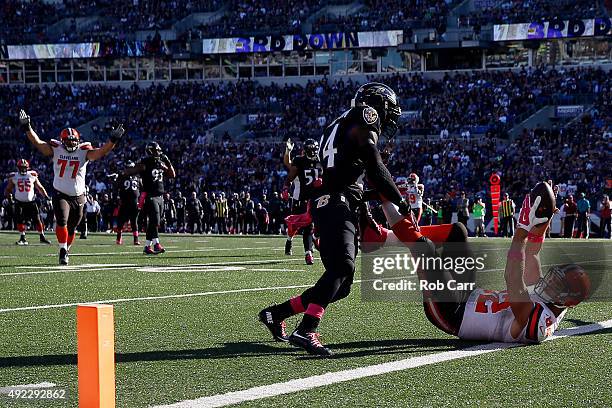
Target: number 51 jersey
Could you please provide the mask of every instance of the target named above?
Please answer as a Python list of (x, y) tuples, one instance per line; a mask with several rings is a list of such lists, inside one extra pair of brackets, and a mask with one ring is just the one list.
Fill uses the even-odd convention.
[(526, 343), (539, 343), (551, 335), (557, 328), (565, 313), (565, 309), (558, 317), (537, 297), (530, 296), (534, 305), (526, 326), (515, 339), (511, 334), (511, 326), (515, 319), (510, 304), (507, 299), (507, 291), (496, 291), (480, 289), (475, 289), (470, 295), (466, 305), (458, 336), (462, 339)]
[(79, 196), (85, 193), (86, 189), (86, 185), (85, 181), (87, 164), (88, 164), (87, 155), (88, 151), (93, 150), (92, 144), (88, 142), (80, 143), (75, 151), (71, 152), (67, 151), (62, 143), (56, 140), (49, 141), (53, 151), (53, 161), (54, 177), (53, 186), (55, 190), (69, 196)]

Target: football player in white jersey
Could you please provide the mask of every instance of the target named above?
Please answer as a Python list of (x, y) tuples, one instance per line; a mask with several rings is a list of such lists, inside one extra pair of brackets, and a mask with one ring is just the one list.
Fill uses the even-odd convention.
[(29, 161), (20, 158), (17, 163), (17, 173), (11, 173), (8, 179), (5, 195), (13, 194), (16, 202), (17, 226), (20, 233), (20, 239), (15, 243), (18, 245), (28, 245), (26, 238), (27, 223), (31, 222), (39, 233), (40, 243), (50, 244), (44, 234), (44, 226), (40, 218), (39, 209), (35, 199), (35, 189), (47, 200), (49, 197), (45, 189), (39, 181), (37, 172), (30, 169)]
[(422, 215), (424, 189), (424, 185), (419, 183), (419, 176), (415, 173), (410, 173), (408, 178), (400, 177), (397, 178), (397, 184), (401, 194), (408, 202), (418, 224), (419, 223)]
[(54, 180), (53, 185), (55, 192), (53, 196), (53, 205), (56, 221), (56, 235), (59, 246), (59, 265), (68, 265), (68, 252), (75, 236), (75, 230), (83, 215), (83, 208), (86, 200), (85, 195), (86, 185), (85, 181), (87, 165), (90, 161), (101, 159), (111, 151), (123, 136), (124, 130), (122, 124), (112, 130), (109, 141), (100, 148), (94, 148), (89, 142), (82, 142), (78, 130), (71, 128), (67, 128), (61, 131), (59, 141), (53, 139), (48, 142), (41, 140), (32, 127), (30, 118), (25, 111), (21, 110), (19, 114), (19, 121), (29, 140), (38, 151), (45, 156), (53, 157)]
[[(449, 280), (460, 281), (460, 276), (450, 271), (419, 271), (419, 278), (432, 282), (442, 281), (447, 283), (444, 289), (432, 291), (423, 290), (423, 298), (425, 313), (430, 322), (440, 329), (461, 339), (526, 343), (540, 343), (554, 333), (569, 307), (573, 307), (589, 297), (591, 290), (591, 283), (588, 275), (581, 266), (573, 264), (553, 266), (543, 276), (540, 266), (539, 254), (544, 240), (544, 235), (552, 217), (537, 217), (537, 213), (542, 197), (538, 196), (531, 202), (528, 195), (524, 202), (518, 226), (507, 255), (505, 273), (507, 289), (502, 291), (488, 290), (466, 286), (463, 290), (451, 290)], [(392, 231), (381, 228), (381, 235), (387, 243), (401, 241), (404, 218), (393, 204), (385, 202), (383, 207), (388, 223), (393, 226)], [(421, 228), (423, 235), (428, 236), (427, 228)], [(464, 228), (464, 241), (467, 241), (467, 232)]]

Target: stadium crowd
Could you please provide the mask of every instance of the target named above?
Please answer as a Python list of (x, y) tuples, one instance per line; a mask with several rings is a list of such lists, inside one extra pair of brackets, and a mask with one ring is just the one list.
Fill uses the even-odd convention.
[[(514, 72), (482, 72), (444, 77), (438, 80), (424, 78), (418, 75), (399, 75), (373, 79), (384, 81), (398, 91), (406, 110), (419, 109), (404, 121), (401, 132), (406, 135), (421, 133), (436, 136), (427, 140), (405, 139), (395, 146), (389, 165), (394, 175), (401, 175), (413, 171), (421, 175), (429, 199), (453, 202), (463, 190), (472, 199), (485, 194), (488, 173), (499, 171), (511, 197), (520, 197), (528, 185), (543, 177), (550, 177), (559, 183), (571, 186), (570, 191), (583, 192), (596, 201), (600, 195), (610, 157), (610, 135), (612, 131), (612, 81), (604, 71), (591, 69), (567, 70), (536, 70)], [(92, 194), (112, 199), (113, 191), (111, 174), (121, 172), (127, 160), (138, 161), (142, 156), (142, 140), (153, 139), (159, 141), (180, 172), (168, 190), (174, 199), (179, 191), (185, 196), (224, 193), (228, 199), (249, 192), (255, 205), (263, 198), (282, 192), (286, 171), (282, 164), (283, 140), (289, 137), (300, 142), (309, 137), (319, 138), (321, 129), (346, 108), (357, 84), (351, 81), (321, 80), (304, 85), (262, 85), (249, 81), (213, 83), (155, 85), (147, 88), (135, 86), (127, 88), (100, 86), (0, 87), (0, 98), (6, 106), (23, 107), (31, 112), (35, 128), (45, 138), (50, 138), (68, 125), (76, 126), (100, 117), (124, 123), (129, 135), (108, 161), (92, 163), (89, 182)], [(503, 131), (515, 122), (520, 113), (528, 113), (547, 103), (569, 103), (582, 95), (589, 95), (594, 103), (594, 110), (582, 120), (568, 126), (547, 130), (537, 127), (508, 142)], [(0, 130), (6, 136), (1, 143), (0, 171), (5, 175), (14, 170), (17, 158), (25, 157), (40, 174), (44, 185), (50, 185), (51, 166), (38, 155), (33, 154), (17, 126), (14, 113), (5, 109), (0, 116)], [(254, 116), (247, 139), (237, 142), (228, 136), (216, 137), (209, 127), (239, 112)], [(93, 142), (105, 141), (107, 131), (97, 120), (88, 131)], [(467, 129), (475, 130), (479, 126), (490, 129), (484, 138), (473, 138)], [(272, 142), (256, 136), (274, 136)]]

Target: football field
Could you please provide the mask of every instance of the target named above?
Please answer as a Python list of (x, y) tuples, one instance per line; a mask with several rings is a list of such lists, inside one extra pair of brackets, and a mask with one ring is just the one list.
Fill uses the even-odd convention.
[[(118, 407), (176, 406), (181, 407), (223, 406), (238, 403), (246, 407), (343, 407), (362, 406), (385, 407), (520, 407), (612, 407), (612, 303), (604, 301), (586, 302), (567, 314), (557, 338), (537, 346), (519, 347), (461, 341), (438, 330), (427, 321), (421, 305), (413, 302), (363, 302), (358, 282), (349, 297), (329, 307), (321, 325), (322, 341), (335, 352), (335, 359), (313, 358), (287, 344), (274, 342), (257, 319), (258, 311), (272, 303), (283, 301), (315, 282), (323, 271), (318, 258), (314, 266), (305, 266), (299, 236), (294, 242), (294, 256), (284, 256), (284, 237), (162, 236), (168, 253), (153, 257), (142, 256), (142, 247), (130, 246), (131, 236), (124, 237), (128, 245), (116, 246), (112, 235), (94, 234), (87, 240), (76, 240), (68, 267), (58, 267), (56, 246), (38, 245), (36, 234), (29, 233), (30, 247), (15, 246), (16, 234), (0, 233), (0, 407), (77, 407), (76, 304), (94, 302), (114, 304), (115, 313), (116, 382)], [(12, 399), (6, 393), (6, 387), (19, 385), (66, 389), (66, 399), (39, 401)], [(510, 241), (491, 238), (488, 242), (504, 254)], [(290, 318), (287, 330), (292, 330), (299, 320)], [(571, 241), (562, 241), (570, 249)], [(356, 280), (360, 280), (358, 263)]]

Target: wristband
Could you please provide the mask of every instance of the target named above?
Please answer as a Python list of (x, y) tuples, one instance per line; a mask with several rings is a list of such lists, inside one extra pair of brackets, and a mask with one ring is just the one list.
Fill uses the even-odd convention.
[(528, 242), (537, 243), (541, 243), (543, 242), (545, 238), (544, 235), (537, 235), (530, 232), (529, 232), (527, 236), (527, 238)]

